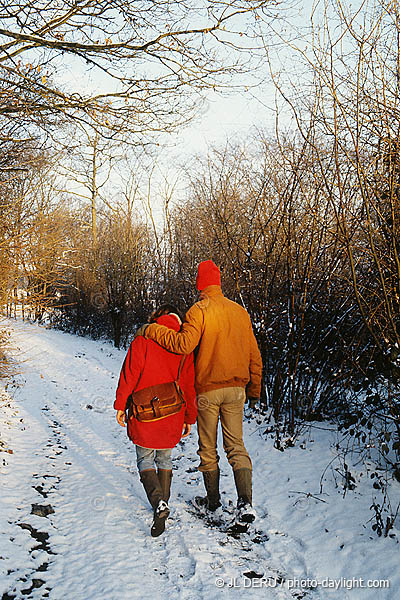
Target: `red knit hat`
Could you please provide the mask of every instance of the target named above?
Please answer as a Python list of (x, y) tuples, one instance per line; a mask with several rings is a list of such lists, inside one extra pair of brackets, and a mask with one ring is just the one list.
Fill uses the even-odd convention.
[(207, 287), (211, 285), (216, 285), (221, 286), (221, 278), (219, 269), (212, 260), (208, 260), (200, 263), (198, 267), (198, 272), (196, 280), (196, 288), (200, 291)]

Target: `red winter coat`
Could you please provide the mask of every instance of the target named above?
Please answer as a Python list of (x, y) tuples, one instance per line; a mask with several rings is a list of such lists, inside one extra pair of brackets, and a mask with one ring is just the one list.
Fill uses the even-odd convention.
[[(140, 336), (133, 340), (131, 344), (121, 370), (114, 406), (115, 410), (125, 410), (128, 396), (134, 391), (138, 391), (150, 386), (175, 380), (177, 377), (181, 355), (172, 353), (164, 349), (155, 342)], [(197, 415), (196, 394), (194, 386), (194, 365), (193, 352), (186, 357), (181, 373), (179, 382), (183, 392), (186, 403), (178, 413), (157, 421), (146, 423), (131, 419), (128, 425), (128, 435), (134, 444), (147, 448), (160, 449), (173, 448), (181, 439), (184, 423), (195, 424)], [(164, 315), (156, 319), (158, 323), (179, 332), (180, 326), (177, 319), (172, 315)]]

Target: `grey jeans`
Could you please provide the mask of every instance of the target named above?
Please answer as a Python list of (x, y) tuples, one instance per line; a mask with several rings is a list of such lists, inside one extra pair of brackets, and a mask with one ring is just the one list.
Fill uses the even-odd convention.
[(163, 470), (172, 470), (172, 462), (171, 457), (172, 449), (152, 449), (146, 448), (136, 445), (137, 464), (139, 472), (157, 468)]

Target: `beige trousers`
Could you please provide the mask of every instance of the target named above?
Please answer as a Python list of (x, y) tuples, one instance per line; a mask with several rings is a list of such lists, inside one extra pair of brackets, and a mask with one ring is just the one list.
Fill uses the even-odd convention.
[(200, 459), (199, 471), (212, 471), (217, 469), (219, 460), (217, 448), (217, 439), (218, 419), (221, 423), (223, 438), (223, 446), (229, 462), (234, 470), (245, 468), (252, 469), (252, 463), (243, 442), (243, 410), (246, 397), (244, 388), (238, 387), (227, 387), (203, 393), (198, 396), (198, 413), (197, 422), (198, 426), (199, 446), (198, 454)]

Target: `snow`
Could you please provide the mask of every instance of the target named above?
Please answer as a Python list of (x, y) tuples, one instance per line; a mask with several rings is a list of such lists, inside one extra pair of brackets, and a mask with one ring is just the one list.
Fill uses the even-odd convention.
[[(280, 453), (258, 415), (244, 421), (244, 439), (253, 461), (254, 501), (258, 517), (249, 532), (233, 537), (222, 528), (210, 526), (192, 512), (189, 499), (204, 492), (197, 466), (197, 429), (174, 449), (174, 473), (170, 503), (171, 513), (164, 536), (150, 538), (151, 511), (137, 475), (134, 448), (115, 419), (113, 404), (116, 385), (125, 353), (104, 342), (94, 341), (18, 321), (7, 321), (18, 362), (19, 373), (1, 394), (0, 459), (2, 490), (0, 501), (0, 590), (1, 598), (71, 600), (128, 600), (142, 598), (197, 600), (218, 598), (235, 599), (241, 597), (286, 600), (295, 598), (355, 600), (396, 599), (399, 587), (399, 523), (391, 532), (394, 537), (378, 538), (371, 528), (371, 503), (381, 493), (373, 489), (371, 479), (345, 457), (357, 485), (353, 491), (343, 489), (343, 460), (335, 448), (336, 434), (329, 424), (305, 430), (300, 443)], [(235, 497), (233, 477), (221, 447), (221, 483), (225, 520), (230, 518)], [(390, 580), (390, 589), (359, 588), (359, 580)], [(400, 484), (391, 483), (393, 502), (400, 500)]]

